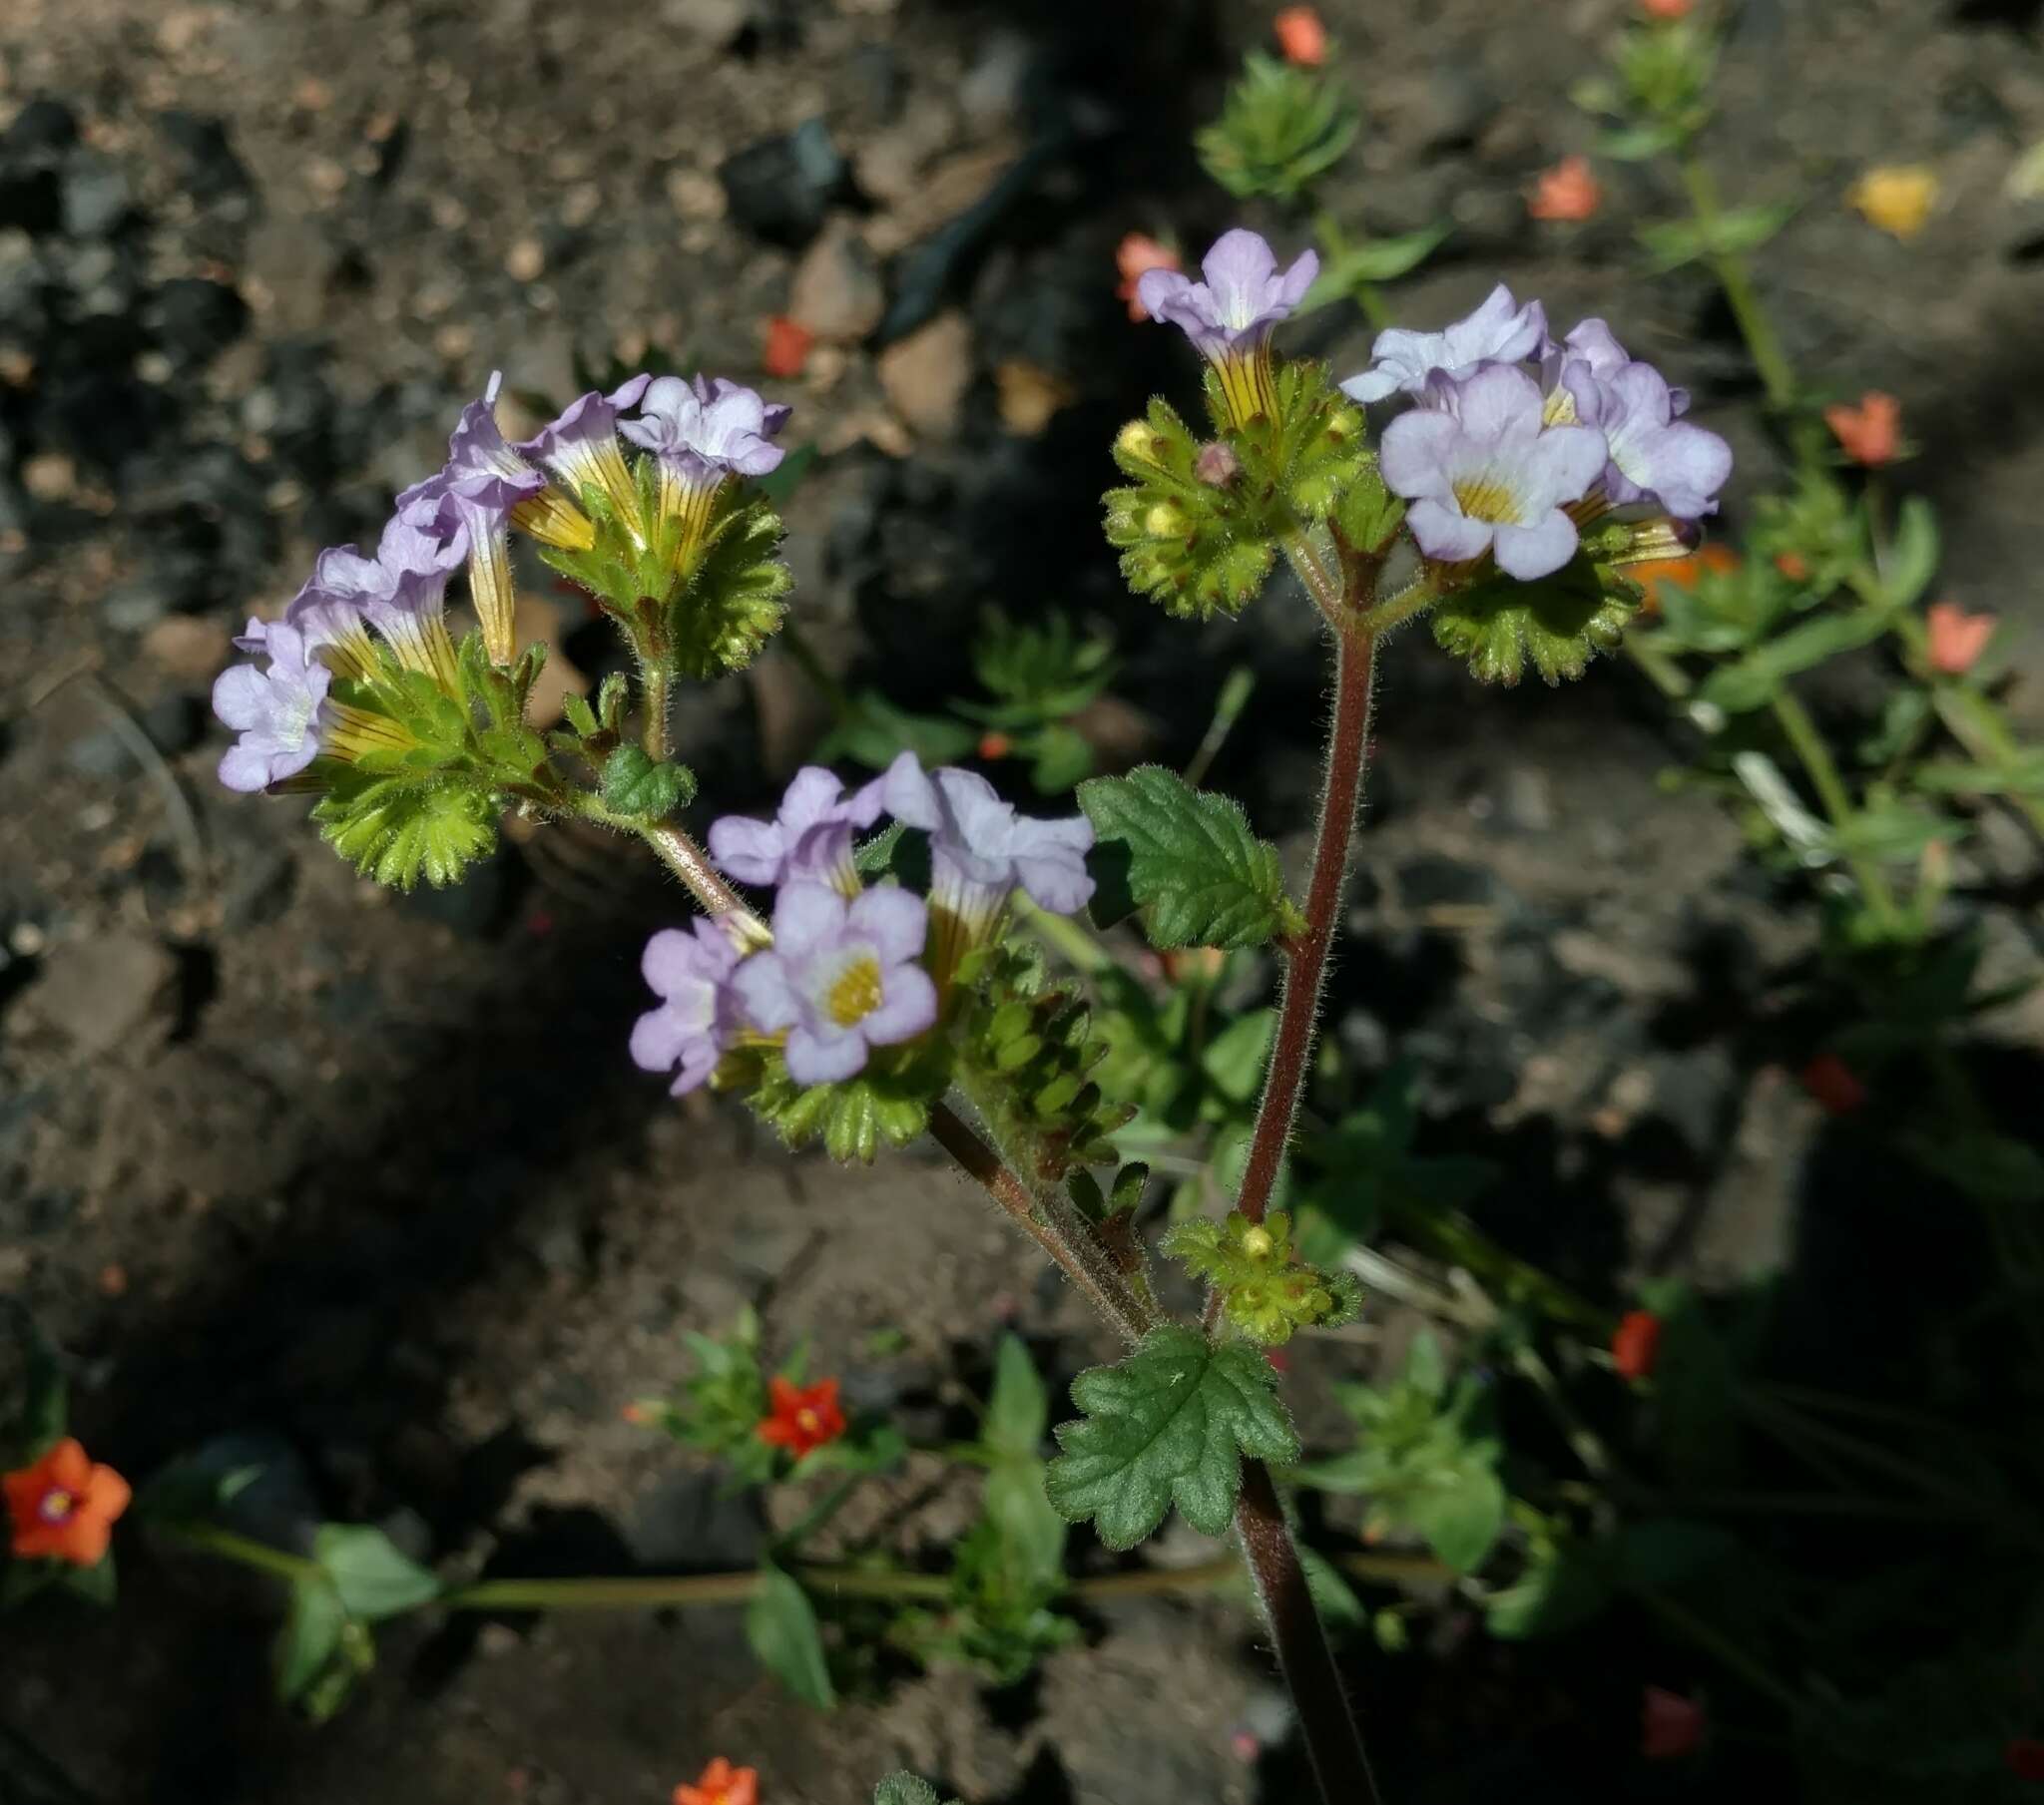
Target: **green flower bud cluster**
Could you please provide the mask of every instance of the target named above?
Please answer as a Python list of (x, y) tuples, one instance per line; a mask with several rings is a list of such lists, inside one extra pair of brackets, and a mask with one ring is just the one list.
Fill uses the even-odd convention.
[(724, 1056), (710, 1082), (714, 1090), (740, 1093), (756, 1116), (773, 1128), (787, 1146), (797, 1148), (820, 1140), (833, 1159), (871, 1164), (881, 1143), (900, 1148), (915, 1140), (927, 1128), (931, 1105), (942, 1095), (950, 1079), (952, 1056), (947, 1041), (933, 1037), (904, 1047), (872, 1048), (866, 1067), (847, 1081), (800, 1087), (789, 1077), (777, 1046), (743, 1043)]
[(992, 950), (967, 1005), (960, 1040), (966, 1087), (985, 1113), (998, 1140), (1038, 1183), (1061, 1184), (1076, 1167), (1114, 1162), (1116, 1156), (1110, 1137), (1134, 1116), (1133, 1106), (1109, 1103), (1090, 1075), (1108, 1055), (1108, 1042), (1093, 1032), (1091, 1009), (1066, 988), (1049, 984), (1041, 954), (1010, 942)]
[(1352, 1274), (1326, 1271), (1296, 1260), (1288, 1212), (1273, 1210), (1262, 1223), (1253, 1223), (1238, 1209), (1223, 1224), (1206, 1219), (1181, 1222), (1168, 1231), (1161, 1244), (1163, 1253), (1181, 1261), (1192, 1275), (1205, 1279), (1220, 1292), (1229, 1323), (1246, 1338), (1266, 1346), (1283, 1345), (1298, 1328), (1350, 1320), (1360, 1308), (1360, 1286)]

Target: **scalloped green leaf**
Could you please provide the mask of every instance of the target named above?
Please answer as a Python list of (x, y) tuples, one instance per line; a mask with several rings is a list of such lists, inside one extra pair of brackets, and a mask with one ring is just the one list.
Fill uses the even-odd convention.
[(786, 611), (785, 597), (794, 585), (792, 575), (775, 555), (783, 535), (783, 524), (769, 502), (740, 489), (711, 526), (706, 547), (669, 614), (670, 643), (678, 671), (703, 681), (748, 666), (780, 625)]
[(1297, 1459), (1299, 1442), (1275, 1391), (1276, 1375), (1262, 1353), (1236, 1342), (1215, 1346), (1193, 1328), (1170, 1324), (1151, 1331), (1136, 1350), (1115, 1365), (1090, 1369), (1072, 1382), (1072, 1398), (1085, 1415), (1056, 1430), (1061, 1451), (1046, 1471), (1046, 1490), (1052, 1504), (1072, 1522), (1092, 1520), (1101, 1542), (1115, 1551), (1132, 1547), (1156, 1530), (1174, 1504), (1195, 1528), (1213, 1537), (1225, 1534), (1234, 1513), (1244, 1456), (1284, 1463)]
[(363, 876), (409, 891), (422, 876), (437, 887), (456, 882), (469, 864), (492, 850), (496, 837), (495, 808), (488, 793), (473, 783), (398, 775), (375, 775), (341, 766), (311, 813), (324, 839)]
[(1140, 767), (1123, 777), (1092, 779), (1078, 786), (1078, 798), (1107, 857), (1126, 857), (1129, 894), (1142, 910), (1151, 943), (1161, 949), (1208, 945), (1229, 948), (1257, 945), (1294, 929), (1298, 916), (1285, 891), (1277, 849), (1255, 835), (1242, 805), (1223, 795), (1194, 789), (1170, 769), (1153, 765)]
[(1529, 663), (1549, 684), (1580, 677), (1595, 654), (1616, 650), (1643, 597), (1636, 585), (1580, 557), (1552, 577), (1528, 584), (1498, 574), (1447, 596), (1435, 608), (1432, 619), (1437, 644), (1465, 662), (1478, 681), (1515, 684)]

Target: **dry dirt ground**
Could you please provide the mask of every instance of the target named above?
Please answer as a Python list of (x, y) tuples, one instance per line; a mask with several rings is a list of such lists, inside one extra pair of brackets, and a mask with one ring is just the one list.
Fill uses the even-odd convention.
[[(515, 848), (460, 892), (398, 901), (358, 882), (313, 840), (295, 803), (224, 796), (202, 700), (242, 618), (290, 594), (317, 546), (372, 532), (389, 493), (434, 464), (453, 412), (495, 366), (541, 397), (652, 353), (749, 377), (814, 227), (859, 240), (825, 296), (859, 324), (786, 390), (823, 458), (788, 508), (804, 627), (832, 666), (924, 706), (965, 687), (962, 648), (982, 601), (1099, 615), (1127, 635), (1117, 744), (1185, 755), (1228, 664), (1252, 664), (1260, 698), (1217, 770), (1293, 849), (1309, 817), (1316, 677), (1306, 612), (1276, 596), (1242, 626), (1168, 633), (1120, 593), (1095, 525), (1107, 437), (1150, 387), (1191, 382), (1164, 334), (1129, 326), (1111, 294), (1112, 246), (1133, 226), (1200, 236), (1228, 215), (1186, 148), (1266, 8), (848, 0), (651, 0), (645, 5), (10, 0), (0, 23), (0, 1278), (78, 1363), (77, 1422), (95, 1450), (135, 1474), (213, 1437), (254, 1438), (332, 1516), (376, 1520), (454, 1572), (743, 1566), (759, 1528), (618, 1409), (675, 1373), (679, 1334), (758, 1301), (776, 1346), (803, 1335), (873, 1401), (940, 1411), (1011, 1323), (1067, 1375), (1103, 1351), (1087, 1320), (958, 1180), (913, 1158), (850, 1174), (764, 1145), (728, 1108), (678, 1108), (623, 1061), (644, 936), (679, 900), (621, 847), (556, 838)], [(1616, 665), (1569, 692), (1477, 693), (1415, 637), (1387, 659), (1378, 779), (1335, 1029), (1361, 1066), (1418, 1058), (1434, 1111), (1505, 1158), (1526, 1243), (1594, 1288), (1650, 1263), (1740, 1276), (1781, 1258), (1814, 1111), (1746, 1023), (1811, 930), (1779, 910), (1711, 803), (1656, 787), (1673, 746), (1652, 693)], [(1141, 1805), (1263, 1797), (1236, 1734), (1274, 1730), (1272, 1673), (1226, 1600), (1118, 1604), (1017, 1709), (944, 1674), (819, 1719), (791, 1706), (750, 1660), (733, 1611), (522, 1620), (393, 1636), (358, 1700), (323, 1729), (295, 1724), (265, 1697), (269, 1600), (164, 1552), (136, 1551), (116, 1617), (50, 1608), (0, 1628), (0, 1801), (597, 1805), (659, 1800), (718, 1751), (761, 1766), (768, 1805), (845, 1805), (895, 1764), (942, 1776), (976, 1805)], [(2013, 155), (2044, 134), (2036, 8), (1892, 0), (1750, 0), (1710, 149), (1735, 195), (1808, 197), (1766, 265), (1789, 349), (1821, 383), (1899, 393), (1945, 526), (1952, 593), (2039, 630), (2028, 581), (2038, 488), (2044, 208), (2002, 196)], [(1383, 231), (1453, 217), (1451, 250), (1397, 298), (1417, 324), (1450, 317), (1500, 277), (1665, 359), (1743, 454), (1733, 508), (1772, 477), (1743, 363), (1702, 283), (1636, 275), (1627, 222), (1667, 200), (1619, 172), (1608, 219), (1570, 233), (1526, 222), (1530, 175), (1589, 135), (1564, 96), (1621, 5), (1333, 0), (1370, 123), (1335, 196)], [(683, 733), (713, 803), (754, 803), (802, 755), (822, 708), (779, 657), (687, 712)], [(1490, 1671), (1461, 1703), (1431, 1693), (1388, 1733), (1401, 1772), (1482, 1746), (1522, 1798), (1626, 1796), (1547, 1772)], [(1901, 246), (1844, 210), (1841, 191), (1873, 160), (1929, 161), (1947, 196), (1921, 238)], [(844, 163), (820, 191), (782, 147), (740, 194), (725, 161), (815, 120)], [(1016, 432), (1001, 389), (1047, 377), (1068, 399), (1040, 436)], [(1632, 1681), (1537, 1705), (1631, 1732)], [(1313, 326), (1315, 349), (1356, 361), (1367, 337), (1352, 317)], [(913, 1525), (940, 1539), (959, 1502), (938, 1484)], [(1300, 1359), (1306, 1385), (1362, 1356), (1334, 1345)], [(600, 649), (563, 613), (569, 658), (596, 669)], [(1003, 207), (946, 235), (1013, 169)]]

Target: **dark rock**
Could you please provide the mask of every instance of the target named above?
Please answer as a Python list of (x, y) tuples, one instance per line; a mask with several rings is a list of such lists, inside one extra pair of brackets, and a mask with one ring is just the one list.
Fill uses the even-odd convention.
[(9, 170), (0, 166), (0, 228), (10, 227), (41, 235), (54, 230), (62, 215), (61, 189), (57, 173), (54, 169)]
[(1687, 1052), (1657, 1056), (1649, 1062), (1654, 1084), (1648, 1115), (1674, 1132), (1687, 1152), (1700, 1162), (1710, 1161), (1724, 1150), (1729, 1139), (1733, 1108), (1741, 1076), (1730, 1053), (1723, 1045), (1711, 1044)]
[(1400, 901), (1408, 909), (1421, 909), (1441, 905), (1481, 905), (1496, 902), (1502, 894), (1502, 886), (1488, 869), (1443, 855), (1422, 854), (1401, 864), (1397, 872)]
[(821, 228), (832, 203), (845, 196), (848, 171), (822, 120), (811, 119), (788, 134), (757, 142), (727, 159), (719, 171), (733, 221), (759, 238), (791, 248), (803, 247)]
[(160, 115), (156, 124), (175, 154), (182, 188), (202, 206), (254, 193), (250, 174), (232, 147), (226, 125), (220, 118), (173, 110)]
[(191, 363), (206, 362), (241, 335), (249, 319), (249, 308), (237, 290), (227, 284), (201, 278), (180, 277), (166, 281), (155, 291), (149, 311), (151, 328), (159, 344), (175, 357)]
[(750, 1494), (737, 1492), (721, 1482), (714, 1471), (676, 1471), (645, 1495), (622, 1530), (631, 1552), (644, 1567), (660, 1571), (678, 1566), (713, 1569), (750, 1567), (758, 1560), (764, 1540), (757, 1507)]
[(0, 139), (0, 158), (34, 157), (60, 153), (77, 143), (78, 135), (77, 118), (63, 102), (47, 97), (39, 97), (23, 106)]
[(323, 486), (336, 475), (335, 438), (338, 403), (324, 372), (328, 352), (324, 346), (307, 340), (285, 340), (272, 347), (265, 367), (264, 384), (266, 416), (260, 429), (269, 440), (276, 459), (314, 487)]
[(126, 172), (103, 157), (82, 155), (72, 159), (62, 178), (61, 215), (64, 231), (76, 238), (97, 238), (111, 233), (129, 216), (135, 200)]

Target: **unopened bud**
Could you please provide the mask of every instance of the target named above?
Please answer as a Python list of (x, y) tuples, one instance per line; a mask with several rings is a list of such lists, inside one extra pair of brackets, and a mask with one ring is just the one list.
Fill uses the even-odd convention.
[(1195, 474), (1201, 482), (1213, 487), (1226, 487), (1235, 480), (1241, 469), (1239, 457), (1225, 441), (1216, 441), (1203, 446), (1196, 461)]

